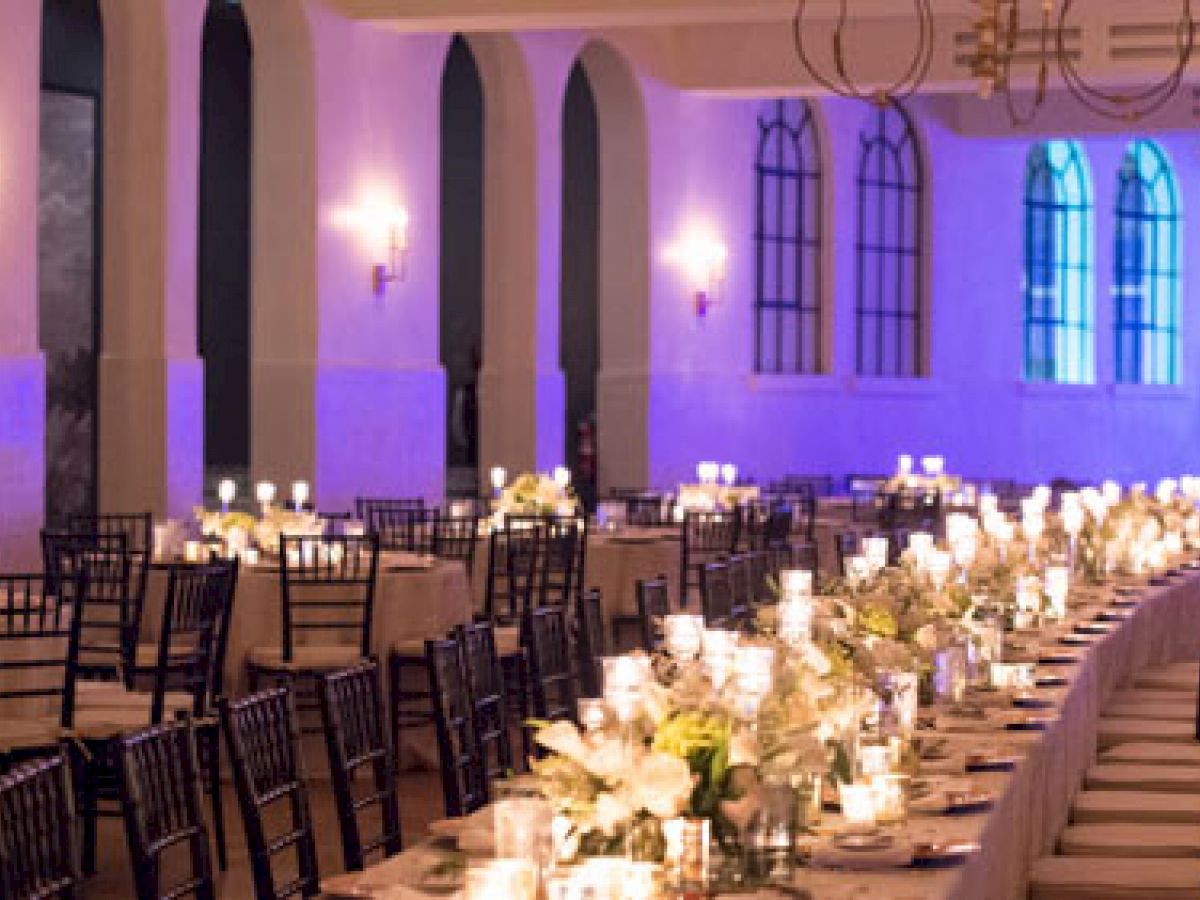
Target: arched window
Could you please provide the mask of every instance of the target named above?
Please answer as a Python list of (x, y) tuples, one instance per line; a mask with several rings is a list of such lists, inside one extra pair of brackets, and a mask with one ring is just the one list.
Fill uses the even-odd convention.
[(782, 99), (765, 102), (758, 118), (759, 138), (755, 170), (757, 189), (756, 256), (756, 368), (757, 372), (811, 374), (822, 372), (822, 280), (821, 276), (822, 202), (821, 164), (816, 126), (809, 103), (799, 99)]
[(860, 135), (860, 155), (857, 182), (858, 206), (856, 330), (857, 334), (856, 373), (866, 376), (915, 377), (924, 374), (922, 293), (923, 201), (923, 172), (915, 133), (909, 115), (896, 103), (873, 110)]
[(1025, 205), (1024, 342), (1024, 374), (1027, 381), (1090, 383), (1095, 380), (1092, 302), (1093, 278), (1091, 255), (1093, 213), (1087, 164), (1078, 145), (1073, 141), (1052, 140), (1034, 146), (1027, 159)]
[(1162, 150), (1153, 141), (1137, 140), (1130, 144), (1119, 171), (1116, 210), (1115, 257), (1113, 288), (1116, 380), (1121, 383), (1174, 384), (1178, 382), (1179, 246), (1179, 216), (1177, 196), (1171, 165)]

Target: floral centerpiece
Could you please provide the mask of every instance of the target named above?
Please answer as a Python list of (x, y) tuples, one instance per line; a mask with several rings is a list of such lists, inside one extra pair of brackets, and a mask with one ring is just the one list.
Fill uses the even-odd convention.
[(494, 507), (498, 518), (511, 515), (522, 516), (534, 516), (551, 515), (568, 516), (578, 514), (580, 504), (566, 479), (558, 479), (542, 474), (525, 473), (518, 476), (508, 485), (502, 489)]
[(207, 511), (201, 507), (194, 508), (194, 515), (205, 538), (219, 541), (231, 548), (245, 548), (252, 539), (259, 548), (269, 553), (279, 553), (280, 535), (321, 536), (324, 532), (324, 523), (315, 513), (291, 510), (268, 506), (259, 518), (242, 511)]

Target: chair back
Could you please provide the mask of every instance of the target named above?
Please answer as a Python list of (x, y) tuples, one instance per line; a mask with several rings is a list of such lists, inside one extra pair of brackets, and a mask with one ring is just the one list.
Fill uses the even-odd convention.
[(210, 686), (215, 709), (215, 699), (225, 695), (225, 676), (230, 633), (232, 626), (240, 567), (240, 561), (236, 559), (226, 565), (226, 582), (223, 589), (224, 603), (218, 624), (213, 673)]
[(368, 532), (372, 530), (375, 519), (380, 514), (390, 512), (404, 512), (419, 511), (425, 509), (425, 502), (423, 498), (384, 498), (356, 497), (354, 506), (356, 518), (367, 527)]
[(659, 527), (671, 524), (670, 515), (670, 497), (661, 493), (647, 492), (622, 492), (620, 498), (624, 502), (626, 509), (626, 520), (628, 524), (637, 527)]
[(538, 577), (535, 589), (535, 602), (541, 606), (553, 605), (567, 607), (571, 605), (572, 598), (579, 593), (581, 570), (585, 557), (586, 525), (579, 519), (572, 516), (546, 518), (542, 532), (542, 545), (539, 555)]
[(533, 605), (539, 574), (540, 556), (543, 546), (544, 522), (539, 520), (517, 525), (509, 521), (504, 528), (493, 530), (489, 536), (488, 559), (488, 579), (485, 598), (485, 615), (490, 621), (512, 624), (520, 621), (522, 612)]
[(734, 620), (740, 622), (749, 619), (756, 600), (754, 589), (752, 556), (756, 555), (751, 550), (730, 556), (727, 561), (733, 600), (732, 615)]
[(735, 623), (735, 606), (732, 577), (729, 565), (724, 562), (712, 562), (699, 565), (700, 577), (702, 609), (706, 624), (709, 628), (732, 628)]
[(642, 646), (649, 653), (657, 652), (663, 646), (663, 620), (670, 612), (669, 587), (666, 575), (660, 575), (652, 579), (641, 579), (636, 581), (636, 599)]
[(344, 644), (352, 637), (363, 657), (370, 656), (372, 621), (379, 557), (378, 536), (370, 534), (365, 536), (316, 537), (304, 536), (281, 536), (282, 647), (284, 660), (290, 661), (301, 636), (323, 638), (310, 643)]
[[(317, 691), (331, 772), (331, 779), (341, 832), (345, 869), (358, 872), (366, 867), (367, 857), (378, 852), (385, 858), (400, 852), (402, 843), (393, 749), (383, 715), (384, 704), (378, 664), (373, 660), (351, 668), (319, 675)], [(364, 828), (377, 821), (375, 836), (364, 837)]]
[(163, 617), (153, 669), (153, 687), (151, 703), (151, 723), (161, 723), (165, 710), (166, 691), (188, 693), (193, 699), (192, 715), (199, 717), (211, 714), (218, 661), (220, 634), (231, 603), (228, 593), (231, 586), (231, 564), (216, 562), (211, 564), (171, 566), (168, 570), (167, 591)]
[(450, 817), (464, 816), (481, 808), (487, 803), (487, 792), (473, 724), (471, 696), (463, 661), (461, 643), (455, 638), (426, 641), (426, 661), (432, 700), (446, 815)]
[(69, 753), (65, 752), (22, 765), (0, 778), (0, 896), (8, 900), (73, 900), (81, 895), (81, 867), (76, 831), (74, 800)]
[(575, 607), (576, 613), (575, 642), (579, 691), (582, 696), (599, 697), (602, 693), (602, 658), (608, 655), (608, 645), (601, 592), (594, 588), (580, 594)]
[(434, 553), (440, 558), (461, 561), (464, 565), (469, 579), (473, 578), (475, 554), (479, 539), (479, 528), (480, 518), (476, 515), (454, 515), (448, 512), (443, 512), (436, 518), (434, 538)]
[(839, 576), (845, 577), (847, 573), (846, 568), (846, 560), (858, 552), (858, 535), (854, 532), (839, 532), (834, 537)]
[(41, 536), (48, 592), (57, 593), (59, 581), (81, 574), (87, 579), (86, 615), (80, 615), (80, 640), (79, 669), (83, 676), (114, 680), (123, 675), (130, 679), (136, 663), (136, 650), (145, 590), (146, 553), (129, 549), (123, 534), (44, 532)]
[(39, 575), (0, 575), (0, 717), (27, 717), (32, 706), (44, 705), (45, 716), (57, 715), (62, 726), (71, 726), (80, 633), (79, 618), (75, 613), (85, 596), (86, 576), (81, 572), (69, 578), (60, 578), (55, 593), (50, 592), (47, 579)]
[(151, 512), (127, 514), (77, 514), (69, 516), (66, 531), (76, 534), (119, 535), (124, 537), (128, 550), (151, 554), (154, 548), (153, 517)]
[[(121, 803), (138, 900), (173, 900), (184, 895), (203, 900), (215, 900), (215, 890), (207, 832), (199, 790), (199, 769), (194, 728), (189, 720), (177, 720), (119, 737), (116, 752)], [(180, 877), (181, 848), (186, 848), (186, 873)]]
[(739, 534), (740, 515), (736, 513), (691, 511), (685, 514), (681, 531), (680, 576), (680, 605), (686, 607), (691, 599), (693, 587), (699, 587), (698, 573), (699, 567), (708, 562), (723, 558), (736, 550)]
[[(218, 705), (247, 842), (256, 900), (278, 900), (292, 896), (312, 897), (320, 892), (315, 838), (300, 753), (300, 734), (291, 690), (285, 685), (232, 701), (223, 698)], [(284, 805), (287, 821), (281, 830), (272, 827), (280, 818), (266, 813), (278, 804)], [(277, 858), (285, 854), (295, 857), (289, 866)]]
[(476, 756), (482, 771), (482, 787), (489, 798), (493, 781), (507, 777), (514, 769), (514, 757), (509, 726), (507, 695), (502, 665), (497, 651), (494, 628), (490, 623), (480, 622), (459, 626), (455, 634), (460, 646), (468, 682), (471, 709), (472, 731), (476, 744)]
[(573, 663), (571, 657), (568, 612), (564, 607), (548, 606), (528, 610), (523, 618), (522, 641), (528, 655), (529, 676), (533, 716), (548, 722), (562, 719), (575, 720), (577, 716), (577, 695)]
[(367, 526), (367, 532), (377, 535), (381, 549), (426, 554), (434, 554), (438, 513), (437, 509), (384, 507), (372, 510)]
[(889, 480), (886, 476), (866, 474), (851, 474), (846, 477), (847, 490), (851, 497), (852, 505), (852, 517), (854, 521), (862, 521), (867, 520), (876, 515), (877, 499), (884, 492)]

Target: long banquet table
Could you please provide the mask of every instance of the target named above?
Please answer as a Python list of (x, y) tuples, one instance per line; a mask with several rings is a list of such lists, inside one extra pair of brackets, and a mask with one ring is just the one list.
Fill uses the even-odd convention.
[[(862, 871), (799, 868), (793, 886), (808, 890), (816, 900), (887, 897), (891, 900), (1015, 900), (1026, 897), (1029, 868), (1037, 858), (1052, 851), (1058, 835), (1067, 822), (1072, 801), (1095, 754), (1100, 711), (1109, 694), (1145, 667), (1200, 657), (1200, 575), (1190, 573), (1154, 587), (1137, 581), (1136, 606), (1127, 607), (1129, 617), (1083, 648), (1065, 646), (1060, 640), (1077, 624), (1093, 620), (1099, 611), (1116, 611), (1114, 587), (1077, 590), (1068, 622), (1040, 633), (1015, 633), (1015, 641), (1026, 641), (1028, 655), (1077, 654), (1077, 663), (1038, 666), (1038, 675), (1063, 675), (1064, 685), (1038, 690), (1054, 703), (1050, 709), (1037, 712), (1050, 720), (1043, 731), (1008, 731), (1003, 724), (1014, 716), (1012, 709), (998, 707), (983, 720), (957, 722), (940, 710), (935, 731), (923, 733), (947, 739), (951, 759), (939, 764), (938, 771), (962, 771), (967, 752), (1011, 753), (1021, 759), (1012, 771), (969, 775), (976, 788), (992, 794), (994, 803), (989, 810), (965, 815), (911, 815), (905, 833), (911, 841), (976, 841), (982, 848), (962, 865), (935, 869), (897, 868)], [(370, 891), (370, 884), (414, 884), (430, 863), (430, 848), (422, 844), (359, 876), (341, 876), (339, 889), (359, 881), (367, 896), (388, 897), (388, 890)]]

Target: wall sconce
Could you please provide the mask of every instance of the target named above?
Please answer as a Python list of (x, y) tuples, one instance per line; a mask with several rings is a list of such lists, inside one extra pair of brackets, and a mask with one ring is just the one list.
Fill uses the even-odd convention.
[(391, 210), (384, 210), (380, 219), (380, 226), (387, 232), (387, 246), (388, 259), (387, 263), (377, 263), (372, 270), (372, 284), (374, 294), (378, 297), (384, 297), (388, 284), (405, 280), (407, 264), (409, 214), (402, 207)]
[(388, 202), (374, 200), (355, 207), (338, 209), (334, 214), (334, 222), (337, 226), (359, 232), (375, 259), (379, 259), (380, 250), (386, 255), (386, 261), (372, 263), (371, 270), (372, 293), (381, 299), (386, 293), (388, 284), (404, 281), (406, 277), (410, 218), (406, 209)]
[(679, 267), (691, 290), (695, 313), (698, 318), (705, 318), (711, 305), (722, 300), (728, 259), (728, 249), (713, 233), (696, 229), (667, 250), (667, 260)]

